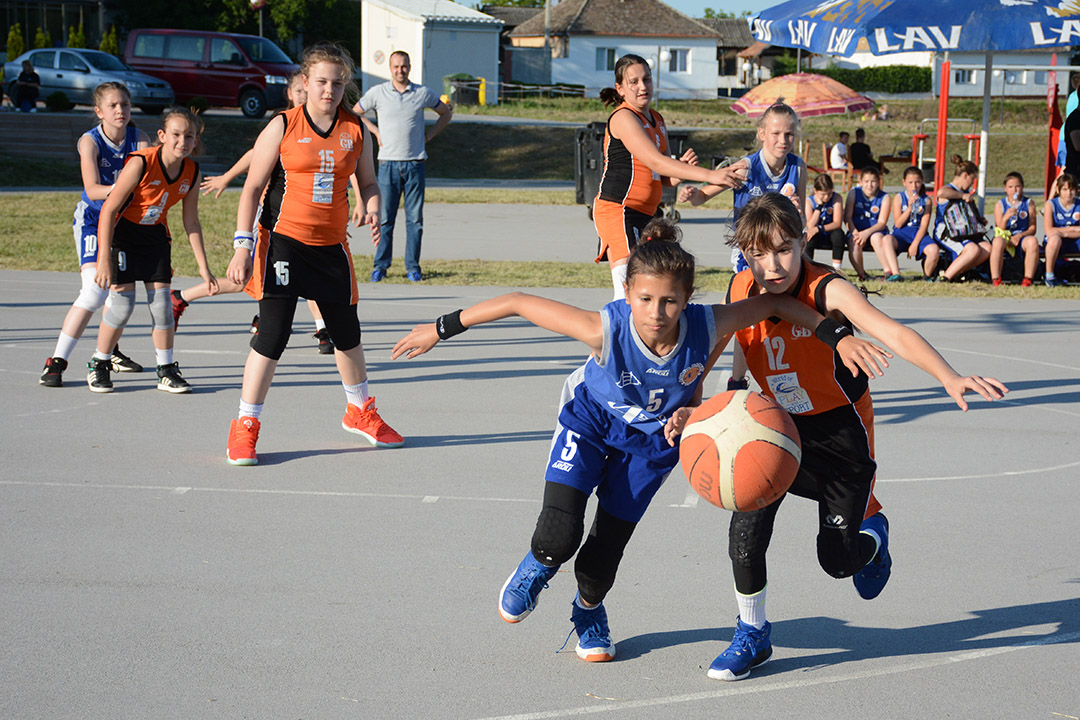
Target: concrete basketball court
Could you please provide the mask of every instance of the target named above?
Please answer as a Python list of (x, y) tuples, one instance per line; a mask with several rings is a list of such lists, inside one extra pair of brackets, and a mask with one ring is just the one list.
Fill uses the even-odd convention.
[[(815, 508), (797, 497), (784, 502), (770, 556), (774, 657), (745, 681), (728, 684), (707, 679), (705, 668), (731, 641), (736, 613), (726, 549), (727, 513), (697, 500), (679, 470), (673, 473), (633, 538), (607, 605), (619, 657), (610, 664), (588, 665), (575, 658), (569, 618), (574, 585), (571, 568), (558, 573), (525, 623), (507, 626), (495, 611), (499, 588), (529, 547), (562, 378), (584, 359), (583, 347), (513, 319), (474, 329), (414, 361), (390, 361), (390, 347), (414, 325), (504, 289), (361, 284), (361, 314), (373, 393), (384, 417), (408, 439), (398, 451), (363, 448), (338, 424), (345, 404), (331, 358), (317, 355), (303, 307), (265, 408), (258, 467), (233, 469), (223, 462), (228, 424), (235, 414), (253, 304), (237, 295), (192, 304), (177, 335), (177, 358), (196, 392), (184, 397), (154, 391), (153, 373), (114, 375), (115, 394), (92, 395), (83, 381), (92, 339), (80, 342), (61, 390), (38, 387), (37, 377), (79, 283), (76, 273), (0, 272), (0, 385), (3, 389), (3, 470), (0, 482), (0, 718), (558, 718), (592, 714), (615, 718), (914, 718), (1074, 718), (1080, 716), (1080, 574), (1076, 557), (1080, 302), (874, 297), (875, 304), (925, 335), (960, 372), (997, 376), (1013, 391), (994, 405), (970, 395), (972, 409), (962, 414), (929, 376), (900, 360), (872, 384), (877, 407), (878, 492), (892, 524), (893, 577), (873, 603), (818, 569), (814, 550)], [(590, 259), (593, 247), (583, 209), (472, 207), (472, 227), (444, 241), (433, 217), (452, 225), (456, 219), (429, 205), (425, 256), (515, 258), (527, 242), (502, 228), (548, 226), (548, 258), (563, 252), (567, 232), (580, 239), (575, 260)], [(148, 366), (153, 356), (144, 310), (138, 310), (121, 346)], [(607, 290), (547, 290), (539, 294), (597, 308), (611, 296)], [(688, 245), (705, 249), (689, 222)], [(723, 377), (707, 378), (710, 394)]]

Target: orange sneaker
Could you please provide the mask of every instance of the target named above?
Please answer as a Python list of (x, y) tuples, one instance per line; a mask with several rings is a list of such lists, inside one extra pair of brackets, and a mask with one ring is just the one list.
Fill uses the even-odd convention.
[(241, 466), (249, 466), (258, 464), (255, 449), (261, 424), (259, 420), (252, 417), (246, 416), (240, 419), (233, 419), (231, 423), (227, 449), (227, 464)]
[(349, 432), (363, 436), (374, 446), (392, 448), (404, 445), (404, 438), (390, 427), (379, 415), (374, 404), (375, 397), (371, 397), (360, 407), (350, 403), (342, 420), (342, 428)]
[(1024, 277), (1021, 282), (1021, 287), (1031, 287), (1033, 284), (1032, 278)]

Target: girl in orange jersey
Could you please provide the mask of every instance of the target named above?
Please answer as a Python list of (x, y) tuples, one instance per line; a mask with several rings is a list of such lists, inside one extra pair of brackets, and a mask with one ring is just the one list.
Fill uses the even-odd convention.
[(170, 107), (163, 113), (158, 146), (131, 153), (102, 207), (98, 227), (99, 258), (108, 259), (97, 264), (96, 283), (110, 291), (110, 305), (103, 317), (97, 340), (97, 350), (89, 364), (88, 384), (92, 392), (107, 393), (113, 390), (110, 374), (110, 354), (134, 310), (135, 282), (142, 280), (145, 284), (153, 326), (152, 334), (157, 363), (158, 389), (172, 393), (189, 393), (191, 389), (173, 358), (174, 329), (169, 306), (171, 271), (171, 239), (167, 222), (168, 209), (183, 201), (183, 221), (201, 276), (214, 293), (217, 289), (216, 280), (208, 268), (198, 211), (199, 166), (187, 156), (195, 149), (200, 129), (198, 120), (188, 108)]
[[(235, 283), (248, 283), (248, 292), (259, 300), (260, 324), (245, 366), (238, 418), (231, 423), (226, 460), (233, 465), (256, 465), (255, 448), (261, 423), (260, 416), (279, 359), (287, 343), (298, 296), (317, 302), (335, 347), (335, 357), (348, 403), (341, 427), (380, 447), (398, 447), (405, 440), (381, 419), (368, 392), (367, 374), (357, 310), (357, 287), (347, 238), (349, 177), (355, 176), (362, 191), (363, 219), (377, 242), (379, 234), (379, 195), (372, 159), (372, 150), (359, 119), (340, 106), (346, 86), (351, 82), (354, 66), (349, 54), (335, 45), (317, 45), (306, 50), (300, 64), (308, 99), (303, 105), (276, 116), (258, 136), (238, 209), (234, 256), (227, 270), (227, 277)], [(260, 196), (268, 180), (258, 232), (266, 237), (253, 261), (252, 228)]]
[(597, 196), (593, 204), (593, 218), (599, 240), (599, 251), (595, 261), (607, 261), (611, 269), (615, 300), (623, 299), (627, 259), (643, 228), (655, 214), (661, 199), (663, 185), (677, 186), (683, 179), (704, 182), (724, 187), (736, 187), (745, 176), (742, 168), (711, 170), (698, 167), (696, 154), (689, 148), (679, 161), (669, 156), (666, 127), (659, 113), (649, 108), (653, 91), (652, 75), (646, 59), (629, 53), (619, 59), (615, 67), (615, 87), (601, 90), (600, 99), (608, 106), (616, 106), (607, 123), (604, 142), (604, 167)]
[[(786, 322), (765, 321), (734, 333), (763, 392), (791, 412), (802, 441), (802, 464), (789, 494), (815, 500), (819, 509), (817, 550), (820, 566), (834, 578), (851, 577), (860, 596), (869, 600), (881, 593), (892, 571), (888, 545), (888, 523), (872, 493), (875, 475), (872, 402), (865, 373), (853, 374), (841, 367), (833, 351)], [(902, 357), (933, 376), (963, 411), (968, 409), (964, 394), (971, 390), (990, 400), (1000, 398), (1008, 389), (996, 379), (959, 375), (921, 335), (874, 308), (860, 291), (835, 272), (804, 257), (805, 236), (802, 218), (789, 199), (779, 194), (767, 194), (748, 203), (741, 212), (733, 242), (745, 255), (750, 267), (733, 278), (726, 301), (735, 302), (764, 293), (790, 295), (827, 316), (816, 332), (850, 336), (853, 327), (875, 337)], [(729, 648), (714, 660), (707, 674), (714, 679), (739, 680), (771, 656), (770, 626), (765, 617), (766, 554), (780, 500), (758, 511), (732, 513), (729, 535), (729, 554), (732, 561), (739, 614), (735, 636)]]

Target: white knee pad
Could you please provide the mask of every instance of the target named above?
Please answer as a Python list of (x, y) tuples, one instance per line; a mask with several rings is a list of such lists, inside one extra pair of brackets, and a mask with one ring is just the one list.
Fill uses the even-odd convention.
[(135, 301), (135, 290), (119, 292), (110, 290), (108, 307), (103, 317), (103, 321), (113, 329), (123, 329), (133, 313)]
[(98, 286), (95, 281), (96, 267), (90, 266), (81, 270), (82, 287), (73, 305), (93, 313), (103, 306), (108, 295), (108, 291)]
[(161, 289), (147, 289), (147, 303), (155, 330), (164, 330), (173, 327), (173, 319), (171, 309), (170, 289), (166, 288)]

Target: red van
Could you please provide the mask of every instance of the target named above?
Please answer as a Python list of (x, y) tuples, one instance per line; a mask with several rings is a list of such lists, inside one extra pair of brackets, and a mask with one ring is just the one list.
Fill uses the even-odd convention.
[(205, 98), (213, 106), (239, 107), (247, 118), (261, 118), (267, 110), (286, 106), (287, 79), (298, 67), (277, 45), (262, 37), (241, 34), (169, 29), (135, 29), (129, 33), (124, 54), (124, 61), (136, 70), (168, 81), (175, 91), (176, 101), (185, 104), (198, 95)]

